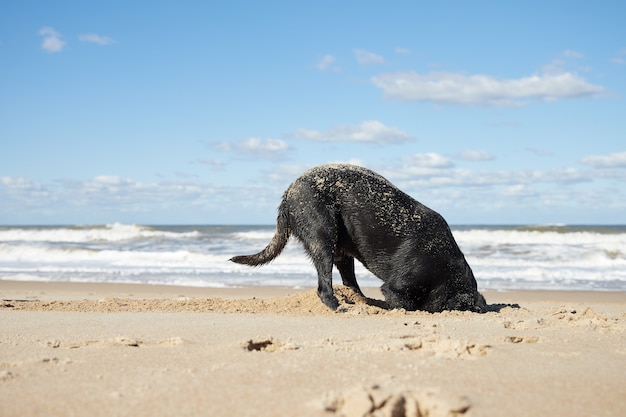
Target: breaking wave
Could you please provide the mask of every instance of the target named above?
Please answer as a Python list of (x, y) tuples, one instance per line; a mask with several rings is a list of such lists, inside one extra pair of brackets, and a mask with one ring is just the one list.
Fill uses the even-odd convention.
[[(256, 269), (228, 262), (231, 256), (258, 252), (269, 242), (274, 233), (274, 226), (149, 226), (112, 224), (101, 226), (0, 227), (0, 280), (20, 280), (141, 283), (221, 287), (253, 285), (316, 286), (316, 272), (299, 244), (292, 239), (283, 253), (271, 264)], [(570, 226), (458, 226), (453, 228), (453, 233), (473, 270), (481, 289), (533, 289), (626, 291), (626, 227)], [(378, 286), (382, 283), (357, 262), (357, 278), (361, 286)]]

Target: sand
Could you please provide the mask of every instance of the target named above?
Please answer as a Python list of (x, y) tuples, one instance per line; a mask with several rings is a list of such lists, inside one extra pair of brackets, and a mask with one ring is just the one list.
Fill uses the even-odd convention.
[(331, 312), (318, 301), (314, 290), (267, 287), (220, 289), (137, 285), (48, 283), (0, 281), (0, 416), (138, 416), (512, 416), (623, 416), (626, 408), (626, 294), (594, 292), (485, 292), (491, 311), (485, 314), (447, 312), (435, 314), (385, 310), (378, 289), (364, 289), (369, 299), (362, 299), (342, 287), (335, 287), (342, 304), (339, 312)]

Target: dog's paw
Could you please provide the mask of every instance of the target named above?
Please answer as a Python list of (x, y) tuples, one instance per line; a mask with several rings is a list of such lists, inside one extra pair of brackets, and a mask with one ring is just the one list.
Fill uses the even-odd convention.
[(326, 296), (324, 297), (320, 296), (321, 301), (329, 308), (334, 311), (338, 310), (339, 305), (339, 301), (337, 299), (334, 295), (329, 295), (331, 296)]

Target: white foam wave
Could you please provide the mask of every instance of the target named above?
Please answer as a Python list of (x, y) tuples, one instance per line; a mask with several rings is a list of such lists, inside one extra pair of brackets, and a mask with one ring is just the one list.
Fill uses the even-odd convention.
[(478, 229), (474, 230), (461, 230), (453, 231), (455, 238), (459, 244), (465, 243), (475, 245), (493, 244), (528, 245), (548, 244), (569, 245), (589, 245), (608, 244), (618, 245), (622, 247), (626, 244), (626, 237), (623, 233), (608, 234), (604, 234), (592, 232), (575, 232), (567, 233), (531, 231), (503, 230), (495, 230)]
[[(114, 282), (139, 282), (168, 284), (225, 286), (240, 285), (315, 285), (316, 272), (299, 244), (292, 240), (276, 260), (260, 268), (252, 268), (227, 261), (234, 255), (254, 253), (262, 249), (272, 238), (275, 229), (264, 227), (181, 227), (155, 228), (133, 225), (114, 224), (96, 227), (0, 228), (0, 279), (26, 279)], [(612, 289), (626, 291), (626, 232), (599, 233), (591, 230), (572, 231), (497, 229), (477, 229), (454, 230), (454, 235), (472, 268), (481, 288)], [(382, 283), (357, 262), (356, 267), (357, 278), (361, 286), (378, 286)], [(335, 271), (336, 282), (341, 281)]]
[(240, 240), (260, 241), (264, 241), (269, 243), (276, 231), (262, 230), (260, 231), (254, 231), (238, 232), (233, 234), (234, 238)]
[(152, 229), (144, 226), (122, 224), (116, 223), (109, 225), (101, 226), (54, 228), (11, 228), (0, 230), (0, 241), (9, 242), (51, 242), (68, 243), (105, 242), (114, 242), (127, 241), (136, 239), (155, 238), (193, 238), (199, 235), (197, 231), (178, 233)]
[(469, 254), (494, 259), (505, 259), (510, 263), (520, 261), (526, 262), (530, 260), (537, 261), (543, 260), (556, 261), (564, 261), (569, 263), (590, 262), (594, 264), (601, 263), (615, 265), (626, 261), (626, 234), (604, 234), (585, 232), (565, 233), (522, 231), (495, 231), (473, 230), (471, 231), (458, 231), (454, 233), (456, 239), (463, 251)]

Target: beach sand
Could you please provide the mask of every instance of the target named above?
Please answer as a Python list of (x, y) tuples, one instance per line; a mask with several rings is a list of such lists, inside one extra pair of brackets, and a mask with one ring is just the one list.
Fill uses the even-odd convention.
[(335, 288), (342, 303), (338, 313), (327, 310), (311, 289), (264, 287), (222, 289), (113, 284), (45, 283), (0, 281), (0, 416), (12, 416), (343, 416), (623, 416), (626, 409), (626, 293), (522, 291), (484, 293), (492, 311), (485, 314), (446, 312), (438, 314), (384, 310), (376, 299), (382, 298), (378, 289), (363, 290), (370, 299), (364, 301), (340, 286)]

